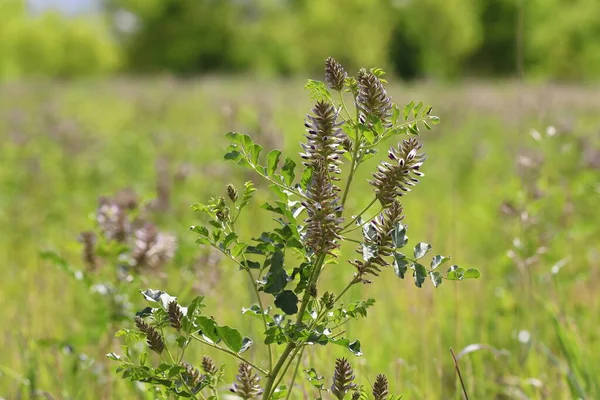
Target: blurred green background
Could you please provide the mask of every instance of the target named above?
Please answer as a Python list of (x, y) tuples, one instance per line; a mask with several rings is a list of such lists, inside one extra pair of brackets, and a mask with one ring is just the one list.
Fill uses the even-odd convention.
[(0, 78), (6, 80), (29, 76), (68, 77), (102, 74), (152, 72), (170, 72), (181, 74), (228, 72), (274, 75), (295, 75), (320, 71), (322, 59), (331, 55), (352, 70), (365, 65), (377, 65), (405, 79), (425, 78), (442, 79), (511, 77), (517, 73), (519, 63), (527, 78), (562, 80), (597, 80), (600, 76), (600, 31), (599, 27), (600, 3), (595, 0), (568, 1), (564, 0), (533, 1), (517, 0), (420, 0), (140, 0), (3, 0), (0, 9)]
[[(350, 297), (378, 300), (368, 320), (348, 325), (348, 335), (362, 339), (364, 357), (351, 359), (361, 383), (368, 385), (377, 373), (386, 372), (395, 391), (410, 399), (461, 399), (449, 348), (462, 353), (460, 364), (472, 399), (600, 399), (600, 297), (596, 294), (600, 279), (600, 105), (600, 2), (593, 0), (566, 1), (472, 0), (256, 0), (0, 0), (0, 326), (0, 399), (152, 399), (145, 389), (120, 380), (104, 353), (120, 350), (121, 341), (111, 338), (118, 327), (131, 325), (130, 319), (114, 324), (105, 298), (39, 255), (41, 250), (54, 250), (74, 270), (84, 269), (78, 234), (92, 228), (98, 198), (131, 187), (141, 203), (163, 202), (148, 215), (161, 229), (176, 234), (179, 248), (173, 261), (165, 269), (133, 282), (126, 292), (130, 314), (146, 306), (137, 289), (162, 288), (186, 302), (196, 295), (206, 295), (210, 312), (222, 323), (234, 326), (257, 339), (261, 327), (238, 312), (252, 301), (236, 268), (198, 246), (188, 227), (199, 222), (189, 205), (223, 193), (226, 183), (253, 179), (260, 190), (240, 231), (249, 238), (270, 225), (255, 217), (269, 194), (266, 185), (248, 172), (222, 161), (225, 131), (246, 132), (267, 149), (280, 148), (297, 161), (304, 130), (302, 121), (313, 105), (302, 88), (307, 77), (322, 79), (323, 60), (332, 55), (354, 74), (361, 65), (388, 70), (389, 93), (400, 106), (412, 100), (431, 103), (442, 124), (421, 135), (428, 158), (422, 182), (404, 200), (411, 244), (425, 240), (460, 266), (480, 269), (481, 280), (416, 289), (410, 280), (400, 281), (388, 269), (374, 284), (354, 289)], [(307, 353), (307, 365), (330, 378), (336, 356), (352, 356), (342, 349), (316, 348)], [(347, 207), (360, 211), (369, 201), (367, 181), (380, 157), (365, 165)], [(325, 288), (339, 291), (353, 270), (344, 261), (324, 273)], [(300, 379), (293, 399), (316, 398), (304, 379)], [(264, 348), (257, 344), (250, 355), (258, 362), (265, 359)], [(188, 361), (198, 363), (201, 355), (215, 353), (199, 348)], [(353, 257), (354, 245), (343, 247), (344, 257)], [(234, 363), (228, 362), (227, 379), (234, 379)]]

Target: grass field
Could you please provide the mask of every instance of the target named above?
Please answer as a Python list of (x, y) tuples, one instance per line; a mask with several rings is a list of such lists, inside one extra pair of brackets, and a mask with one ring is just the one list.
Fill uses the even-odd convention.
[[(411, 242), (426, 241), (461, 266), (478, 268), (482, 275), (478, 281), (446, 282), (438, 288), (415, 289), (411, 279), (398, 280), (390, 269), (372, 285), (353, 289), (352, 298), (375, 298), (377, 302), (367, 319), (349, 325), (347, 335), (361, 339), (364, 356), (357, 359), (340, 348), (313, 348), (306, 359), (321, 374), (331, 377), (335, 356), (348, 356), (365, 386), (379, 372), (387, 373), (395, 392), (404, 394), (404, 399), (460, 399), (450, 350), (479, 349), (461, 356), (460, 364), (471, 399), (539, 399), (600, 398), (600, 299), (597, 294), (600, 279), (600, 98), (598, 88), (472, 84), (457, 87), (434, 85), (394, 86), (389, 91), (400, 106), (414, 99), (432, 104), (442, 123), (421, 136), (429, 157), (423, 169), (426, 175), (404, 203)], [(189, 205), (223, 193), (225, 185), (256, 178), (247, 171), (221, 160), (226, 146), (223, 133), (233, 130), (247, 133), (267, 149), (279, 147), (299, 158), (304, 116), (312, 107), (301, 81), (275, 83), (216, 78), (193, 81), (155, 80), (4, 85), (0, 91), (0, 398), (11, 399), (53, 398), (62, 399), (153, 398), (113, 374), (116, 366), (103, 355), (119, 349), (120, 342), (111, 338), (119, 327), (110, 324), (106, 301), (40, 255), (43, 250), (55, 250), (75, 269), (83, 269), (77, 235), (92, 227), (98, 197), (131, 187), (143, 201), (152, 201), (159, 191), (163, 209), (149, 212), (161, 229), (174, 233), (180, 243), (175, 259), (167, 269), (131, 283), (131, 314), (146, 306), (137, 289), (160, 288), (180, 297), (182, 303), (199, 294), (207, 295), (210, 312), (226, 324), (260, 335), (260, 324), (238, 312), (252, 301), (235, 266), (210, 257), (188, 228), (199, 221)], [(342, 263), (325, 271), (326, 286), (340, 290), (353, 268)], [(253, 236), (270, 224), (266, 212), (264, 218), (242, 220), (241, 232)], [(358, 212), (370, 201), (357, 189), (347, 205)], [(293, 398), (316, 398), (302, 378)], [(363, 167), (359, 177), (364, 183), (377, 164), (378, 156)], [(269, 191), (260, 190), (252, 204), (257, 212)], [(252, 356), (257, 362), (265, 357), (264, 347), (256, 343)], [(234, 364), (220, 356), (218, 360), (228, 363), (227, 378), (234, 377)], [(539, 131), (542, 141), (533, 139), (530, 130)], [(355, 248), (346, 246), (343, 253), (349, 258)], [(211, 351), (199, 348), (195, 360)], [(556, 135), (546, 135), (548, 125), (555, 128)], [(131, 327), (131, 319), (118, 325)]]

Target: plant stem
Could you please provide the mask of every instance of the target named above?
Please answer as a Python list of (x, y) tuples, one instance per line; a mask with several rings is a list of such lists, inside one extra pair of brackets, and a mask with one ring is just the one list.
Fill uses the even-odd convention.
[(460, 369), (457, 359), (452, 349), (450, 347), (450, 351), (454, 364), (457, 374), (458, 375), (465, 399), (465, 400), (469, 400), (469, 399), (466, 388), (464, 384), (464, 383)]
[(288, 393), (285, 400), (289, 400), (292, 390), (301, 362), (305, 348), (306, 347), (302, 347), (302, 349), (300, 352), (295, 369), (290, 382), (288, 390)]
[(249, 365), (267, 377), (269, 374), (269, 372), (260, 367), (256, 365), (250, 361), (242, 357), (238, 354), (228, 349), (226, 349), (215, 344), (209, 342), (195, 335), (191, 335), (192, 338), (210, 347), (212, 347), (223, 352), (232, 356)]
[(262, 399), (265, 400), (269, 400), (274, 383), (277, 376), (281, 368), (287, 359), (290, 354), (295, 348), (295, 343), (288, 343), (288, 344), (281, 355), (278, 361), (271, 372), (267, 376), (268, 378), (265, 387)]
[(259, 170), (257, 166), (250, 162), (248, 155), (247, 156), (244, 152), (244, 156), (250, 167), (258, 174), (263, 178), (268, 181), (283, 189), (292, 193), (306, 200), (309, 200), (308, 197), (299, 192), (292, 189), (286, 185), (283, 184), (264, 174)]
[(345, 111), (348, 118), (347, 122), (348, 121), (352, 121), (352, 118), (345, 104), (344, 98), (343, 97), (343, 93), (342, 91), (338, 91), (342, 107), (343, 110)]
[[(266, 383), (262, 399), (267, 400), (270, 398), (271, 392), (275, 389), (274, 384), (282, 367), (285, 363), (292, 352), (298, 346), (294, 343), (288, 343), (288, 344), (279, 358), (273, 369), (267, 374), (267, 383)], [(326, 257), (326, 254), (321, 254), (316, 257), (313, 269), (309, 278), (308, 286), (306, 287), (296, 321), (297, 325), (302, 321), (304, 313), (307, 307), (310, 296), (310, 286), (315, 283), (318, 278), (322, 265)]]
[(359, 218), (377, 201), (377, 197), (375, 197), (361, 212), (357, 215), (347, 224), (341, 229), (344, 230), (353, 224)]
[(342, 210), (343, 210), (349, 191), (354, 175), (357, 166), (356, 163), (362, 140), (362, 136), (359, 131), (358, 127), (359, 113), (357, 108), (356, 112), (355, 131), (356, 137), (350, 170), (347, 182), (344, 191), (341, 203)]

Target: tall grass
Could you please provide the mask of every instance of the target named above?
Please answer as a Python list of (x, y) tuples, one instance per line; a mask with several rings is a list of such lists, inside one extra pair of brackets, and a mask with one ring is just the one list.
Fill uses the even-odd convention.
[[(518, 89), (512, 85), (467, 84), (461, 87), (430, 86), (392, 87), (391, 93), (399, 104), (418, 98), (436, 105), (443, 123), (434, 133), (421, 136), (430, 157), (418, 195), (406, 197), (407, 215), (431, 214), (426, 225), (407, 221), (413, 236), (437, 243), (440, 254), (453, 254), (453, 261), (482, 271), (481, 281), (453, 287), (446, 283), (434, 294), (417, 292), (410, 284), (387, 275), (376, 296), (384, 299), (371, 317), (370, 324), (351, 328), (360, 332), (369, 363), (353, 360), (354, 368), (369, 377), (383, 371), (396, 371), (389, 384), (410, 399), (455, 398), (461, 394), (448, 348), (459, 351), (472, 344), (491, 345), (498, 352), (476, 351), (461, 356), (460, 366), (467, 391), (472, 398), (518, 398), (547, 399), (597, 396), (600, 367), (593, 357), (600, 349), (597, 324), (600, 217), (597, 212), (600, 173), (594, 161), (600, 147), (597, 88), (529, 87)], [(98, 198), (131, 186), (145, 200), (156, 198), (161, 174), (169, 179), (169, 209), (155, 213), (156, 222), (165, 230), (178, 233), (179, 252), (163, 276), (148, 276), (147, 287), (159, 286), (185, 300), (207, 291), (229, 294), (227, 300), (243, 306), (249, 299), (241, 298), (240, 282), (221, 279), (206, 267), (212, 258), (199, 250), (187, 228), (194, 216), (188, 206), (219, 190), (218, 183), (226, 180), (238, 183), (252, 177), (226, 166), (219, 159), (226, 145), (221, 134), (233, 129), (250, 133), (261, 143), (297, 151), (303, 117), (310, 105), (297, 82), (257, 84), (242, 80), (163, 81), (120, 81), (38, 86), (7, 85), (0, 92), (0, 305), (0, 395), (9, 398), (152, 398), (143, 391), (118, 380), (99, 348), (115, 333), (108, 330), (108, 316), (98, 295), (90, 295), (84, 285), (39, 256), (40, 249), (56, 249), (72, 267), (81, 265), (78, 233), (87, 229)], [(501, 212), (503, 204), (519, 204), (522, 187), (516, 160), (523, 148), (537, 148), (531, 137), (517, 128), (517, 114), (522, 125), (541, 130), (555, 125), (559, 133), (576, 138), (565, 178), (558, 176), (559, 162), (549, 162), (544, 168), (546, 200), (533, 206), (538, 215), (552, 222), (538, 232), (548, 245), (533, 269), (520, 269), (506, 254), (523, 231), (519, 220)], [(215, 294), (209, 306), (227, 325), (250, 323), (221, 307)], [(326, 360), (345, 354), (334, 349), (309, 354), (313, 365), (323, 365), (321, 372), (333, 370)], [(323, 278), (331, 288), (341, 289), (338, 277), (348, 272), (329, 269)], [(268, 221), (240, 220), (240, 231), (256, 230)], [(357, 196), (346, 201), (349, 208), (359, 211), (371, 200)], [(566, 190), (553, 190), (561, 179), (577, 176)], [(567, 256), (570, 261), (553, 277), (551, 266)], [(373, 288), (353, 288), (366, 298)], [(226, 271), (235, 267), (223, 261), (218, 268)], [(354, 178), (365, 183), (368, 172)], [(561, 311), (547, 312), (547, 303)]]

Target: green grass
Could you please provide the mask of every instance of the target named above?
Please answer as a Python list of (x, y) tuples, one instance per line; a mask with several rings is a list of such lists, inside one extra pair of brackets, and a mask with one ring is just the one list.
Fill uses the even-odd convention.
[[(518, 221), (499, 212), (503, 202), (519, 203), (521, 186), (515, 160), (520, 149), (540, 147), (527, 132), (553, 125), (560, 130), (556, 143), (588, 141), (583, 150), (599, 149), (600, 105), (597, 88), (468, 84), (461, 87), (427, 86), (393, 87), (389, 90), (398, 104), (418, 99), (432, 104), (442, 123), (422, 136), (429, 159), (423, 169), (427, 176), (404, 200), (411, 243), (427, 240), (438, 254), (450, 254), (456, 264), (481, 270), (482, 279), (457, 285), (447, 281), (437, 289), (416, 289), (410, 280), (397, 280), (390, 268), (373, 284), (353, 289), (348, 298), (374, 297), (378, 302), (368, 318), (348, 326), (348, 336), (360, 338), (365, 356), (351, 361), (365, 386), (379, 372), (387, 372), (394, 390), (409, 399), (460, 399), (449, 347), (457, 351), (476, 343), (493, 346), (500, 352), (476, 351), (461, 357), (460, 363), (468, 392), (473, 399), (550, 399), (600, 396), (598, 378), (600, 367), (591, 355), (600, 352), (600, 334), (598, 330), (600, 246), (599, 170), (584, 167), (577, 149), (546, 148), (545, 155), (555, 157), (544, 167), (542, 184), (545, 196), (530, 207), (542, 220), (541, 227), (527, 234), (525, 246), (545, 245), (548, 249), (533, 266), (520, 270), (506, 254), (523, 230)], [(153, 216), (163, 229), (176, 233), (181, 244), (177, 255), (165, 275), (148, 276), (139, 286), (164, 289), (186, 301), (198, 294), (206, 295), (211, 315), (258, 338), (261, 326), (238, 312), (251, 301), (243, 276), (227, 261), (211, 270), (199, 260), (207, 251), (197, 246), (188, 228), (199, 218), (190, 209), (191, 204), (222, 193), (227, 182), (241, 183), (256, 176), (220, 160), (227, 144), (222, 135), (231, 129), (247, 133), (266, 148), (283, 147), (289, 154), (298, 155), (303, 132), (303, 117), (312, 107), (300, 82), (253, 82), (237, 79), (207, 79), (188, 82), (166, 80), (59, 83), (2, 86), (0, 93), (0, 397), (31, 398), (49, 393), (56, 399), (137, 398), (143, 394), (113, 374), (116, 366), (103, 358), (106, 351), (119, 351), (119, 342), (111, 339), (116, 328), (109, 326), (102, 299), (39, 256), (40, 250), (55, 249), (75, 266), (81, 265), (77, 234), (91, 227), (97, 198), (130, 186), (147, 201), (155, 195), (157, 159), (166, 159), (171, 177), (170, 210)], [(335, 356), (352, 356), (341, 349), (313, 348), (305, 359), (321, 374), (331, 377)], [(371, 200), (363, 189), (379, 157), (373, 158), (358, 175), (356, 189), (347, 205), (357, 212)], [(325, 269), (324, 286), (339, 290), (352, 272), (351, 266), (343, 262)], [(240, 222), (240, 232), (249, 236), (269, 227), (268, 214)], [(253, 206), (257, 212), (268, 194), (264, 183), (255, 180), (259, 190)], [(567, 256), (569, 260), (557, 276), (550, 276), (551, 266)], [(252, 351), (254, 360), (264, 360), (264, 347), (257, 343)], [(135, 310), (145, 306), (142, 297), (134, 294), (131, 300)], [(527, 330), (532, 338), (527, 344), (518, 341), (518, 332)], [(234, 363), (219, 356), (219, 361), (228, 363), (228, 379), (234, 376)], [(212, 351), (198, 349), (191, 362)], [(344, 247), (345, 256), (352, 256), (353, 246)]]

